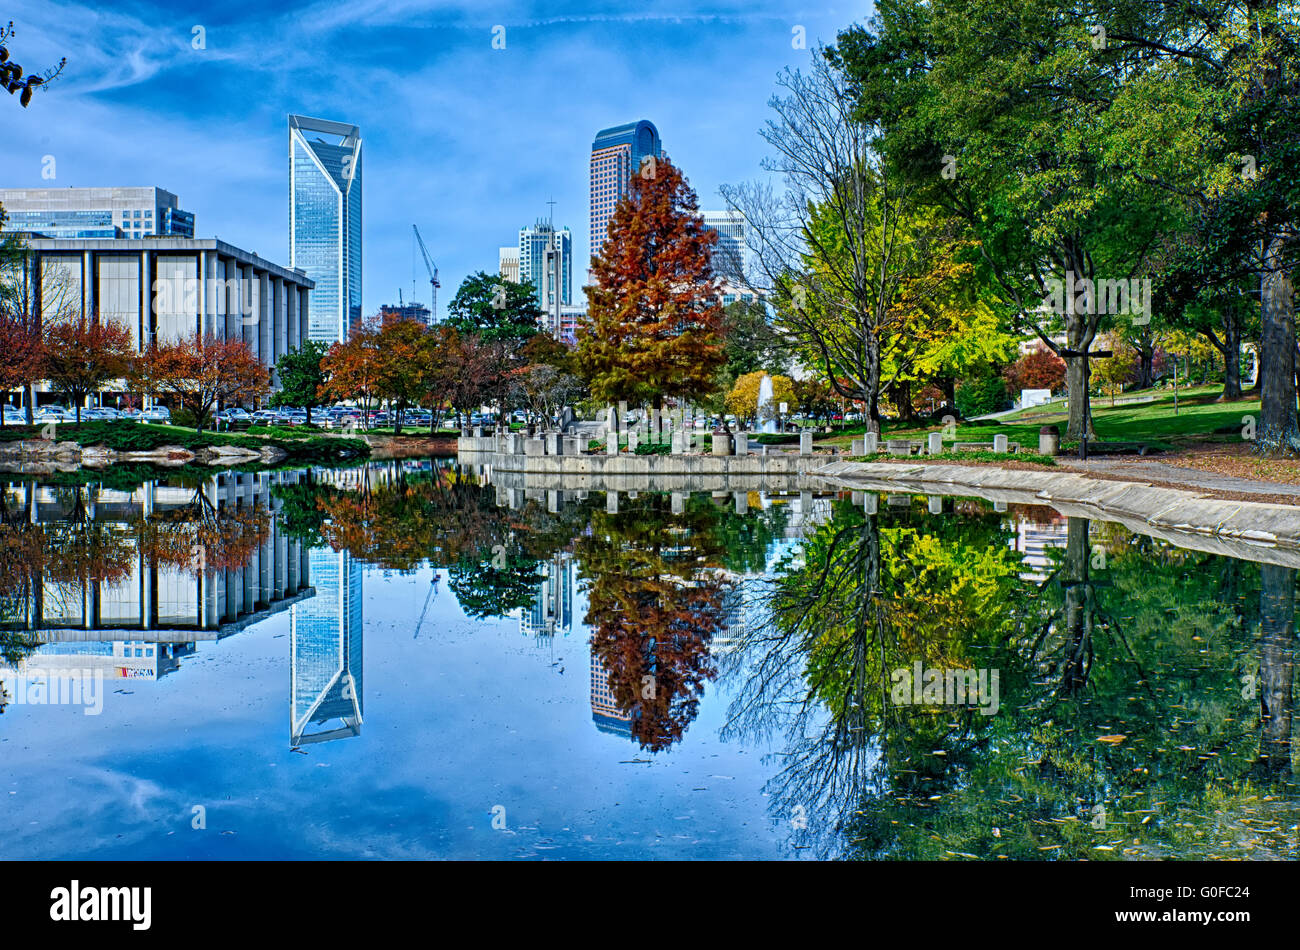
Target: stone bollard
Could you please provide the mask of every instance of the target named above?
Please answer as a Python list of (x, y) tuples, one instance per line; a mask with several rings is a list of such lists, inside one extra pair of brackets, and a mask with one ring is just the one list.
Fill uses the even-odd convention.
[(865, 439), (852, 439), (849, 454), (853, 456), (860, 456), (866, 454), (865, 447)]
[(741, 431), (735, 432), (735, 455), (740, 456), (748, 455), (750, 451), (748, 433)]
[(563, 451), (566, 456), (576, 456), (582, 454), (584, 448), (581, 438), (576, 436), (565, 436), (563, 439)]
[(628, 429), (627, 442), (627, 449), (629, 454), (635, 455), (639, 440), (639, 432), (637, 428)]
[(864, 493), (860, 491), (853, 491), (851, 494), (851, 503), (855, 508), (864, 504)]
[(731, 455), (731, 439), (730, 435), (725, 433), (714, 433), (712, 436), (712, 456), (727, 456)]
[(559, 512), (561, 504), (560, 497), (561, 493), (557, 490), (548, 490), (546, 494), (547, 500), (547, 508), (548, 512), (553, 514)]
[(482, 426), (480, 425), (478, 426), (474, 426), (472, 432), (473, 437), (476, 439), (482, 438)]
[(813, 453), (813, 432), (809, 429), (801, 429), (799, 439), (799, 454), (802, 456), (811, 456)]
[(749, 508), (748, 497), (748, 492), (738, 491), (734, 493), (735, 514), (742, 515), (747, 513)]
[(928, 499), (928, 510), (930, 514), (938, 515), (943, 513), (943, 500), (942, 496), (930, 496)]
[(928, 453), (931, 455), (939, 455), (943, 454), (943, 438), (941, 432), (932, 432), (928, 434)]
[(878, 453), (878, 434), (873, 432), (867, 432), (864, 436), (864, 454), (870, 455)]
[(546, 455), (558, 456), (564, 454), (563, 437), (561, 433), (557, 432), (547, 432), (544, 437)]
[(996, 453), (1007, 453), (1008, 449), (1008, 437), (1004, 434), (996, 434), (994, 437), (993, 451)]
[(1055, 456), (1059, 452), (1060, 440), (1060, 431), (1057, 425), (1046, 425), (1040, 428), (1038, 451), (1040, 455)]
[(873, 492), (866, 494), (863, 506), (865, 515), (872, 516), (877, 515), (878, 509), (878, 495)]
[(672, 455), (680, 455), (684, 454), (684, 433), (679, 430), (674, 430), (671, 436), (671, 440), (670, 451)]
[(606, 512), (610, 514), (618, 514), (618, 493), (615, 491), (606, 491)]
[(619, 452), (619, 447), (618, 434), (616, 430), (611, 429), (607, 431), (606, 442), (606, 454), (613, 456), (617, 456)]
[(673, 492), (671, 495), (671, 512), (674, 516), (684, 514), (686, 502), (686, 493), (682, 492)]

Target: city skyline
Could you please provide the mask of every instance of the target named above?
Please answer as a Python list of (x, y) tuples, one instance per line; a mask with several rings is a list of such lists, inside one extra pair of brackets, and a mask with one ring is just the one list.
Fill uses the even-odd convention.
[[(411, 252), (410, 224), (420, 224), (449, 298), (468, 274), (496, 269), (496, 248), (555, 197), (555, 221), (577, 222), (588, 210), (588, 156), (596, 131), (645, 116), (655, 122), (706, 208), (720, 206), (719, 185), (755, 177), (765, 148), (758, 136), (779, 69), (806, 64), (817, 39), (832, 40), (846, 14), (825, 9), (793, 16), (777, 4), (725, 2), (706, 15), (668, 8), (628, 15), (592, 3), (558, 8), (509, 3), (487, 14), (467, 4), (409, 2), (393, 13), (373, 4), (339, 8), (313, 3), (180, 16), (159, 3), (123, 3), (108, 17), (86, 17), (84, 7), (20, 1), (10, 9), (28, 63), (69, 57), (68, 70), (26, 110), (14, 110), (8, 125), (9, 145), (0, 161), (0, 187), (153, 186), (179, 194), (198, 221), (197, 237), (216, 237), (288, 264), (284, 124), (288, 114), (321, 116), (358, 124), (366, 142), (363, 313), (370, 315), (428, 277)], [(575, 301), (581, 298), (590, 254), (588, 228), (574, 228)], [(567, 105), (559, 122), (553, 110), (518, 109), (519, 88)], [(571, 78), (575, 71), (602, 76), (599, 86), (575, 89)], [(193, 91), (213, 85), (239, 91), (229, 96), (195, 96)], [(505, 26), (505, 49), (492, 48), (492, 27)], [(400, 73), (383, 54), (395, 46), (403, 51)], [(203, 49), (194, 49), (194, 26), (204, 26)], [(796, 48), (791, 32), (802, 26), (807, 44)], [(108, 48), (130, 51), (121, 59), (109, 57)]]

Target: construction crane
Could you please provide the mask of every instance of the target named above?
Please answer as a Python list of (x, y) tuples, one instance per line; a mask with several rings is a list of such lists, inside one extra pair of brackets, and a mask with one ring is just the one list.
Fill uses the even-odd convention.
[(430, 277), (431, 291), (431, 323), (437, 323), (437, 290), (440, 286), (437, 267), (430, 257), (417, 225), (412, 224), (413, 232)]

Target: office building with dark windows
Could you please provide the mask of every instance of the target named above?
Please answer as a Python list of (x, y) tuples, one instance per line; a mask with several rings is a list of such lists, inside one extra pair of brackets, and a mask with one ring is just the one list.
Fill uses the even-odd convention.
[(358, 126), (297, 115), (288, 116), (289, 145), (289, 267), (302, 270), (315, 285), (309, 311), (308, 339), (328, 343), (344, 341), (362, 316), (362, 142)]
[(631, 177), (641, 166), (643, 160), (648, 156), (662, 157), (662, 144), (656, 127), (646, 119), (636, 122), (601, 130), (592, 143), (590, 161), (590, 251), (593, 256), (598, 254), (606, 239), (608, 223), (619, 200), (627, 193)]

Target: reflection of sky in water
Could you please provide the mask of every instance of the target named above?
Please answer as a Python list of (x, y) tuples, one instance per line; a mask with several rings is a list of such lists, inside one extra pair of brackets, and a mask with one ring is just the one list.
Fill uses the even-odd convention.
[[(711, 683), (683, 742), (654, 757), (626, 738), (600, 732), (591, 720), (589, 635), (581, 625), (549, 646), (520, 634), (518, 620), (474, 621), (463, 616), (444, 579), (416, 640), (412, 635), (429, 587), (429, 570), (406, 576), (365, 571), (364, 722), (360, 736), (289, 750), (289, 612), (280, 612), (218, 643), (201, 643), (176, 672), (155, 682), (109, 679), (102, 716), (87, 716), (77, 707), (11, 705), (0, 720), (5, 857), (186, 858), (443, 857), (638, 858), (783, 857), (785, 832), (769, 820), (762, 788), (771, 771), (758, 750), (718, 741), (727, 701)], [(491, 830), (493, 805), (504, 805), (508, 831)], [(190, 828), (194, 805), (206, 806), (206, 831)], [(579, 594), (575, 614), (586, 612)]]

